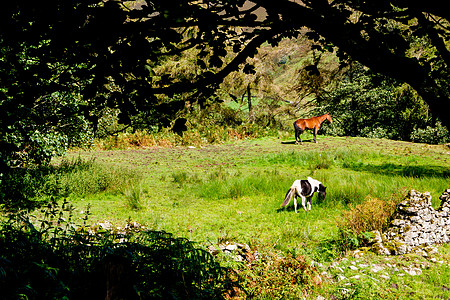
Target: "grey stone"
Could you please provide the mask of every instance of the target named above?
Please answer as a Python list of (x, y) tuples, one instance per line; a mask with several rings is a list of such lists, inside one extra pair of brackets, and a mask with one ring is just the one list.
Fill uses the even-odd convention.
[(428, 250), (424, 251), (423, 246), (429, 246), (431, 245), (450, 242), (450, 188), (445, 190), (439, 198), (442, 202), (440, 207), (436, 211), (431, 205), (431, 196), (429, 192), (421, 193), (412, 189), (404, 200), (399, 203), (393, 217), (393, 220), (386, 232), (373, 231), (375, 237), (369, 241), (372, 250), (382, 255), (399, 254), (405, 254), (413, 251), (418, 252), (424, 252), (426, 256), (431, 252)]

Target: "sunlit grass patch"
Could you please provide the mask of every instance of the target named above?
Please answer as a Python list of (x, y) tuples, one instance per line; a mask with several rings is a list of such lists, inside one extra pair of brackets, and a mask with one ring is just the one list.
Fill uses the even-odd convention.
[[(72, 181), (67, 178), (68, 185), (74, 185), (70, 198), (77, 207), (85, 207), (87, 203), (92, 203), (93, 220), (110, 220), (119, 223), (129, 218), (156, 230), (171, 232), (174, 236), (187, 238), (204, 247), (226, 240), (247, 244), (256, 252), (283, 258), (284, 262), (276, 266), (274, 260), (260, 265), (261, 269), (246, 270), (246, 276), (255, 281), (261, 280), (259, 272), (267, 267), (270, 273), (263, 290), (249, 283), (249, 288), (267, 298), (285, 293), (305, 291), (301, 286), (287, 286), (278, 293), (269, 291), (277, 284), (285, 282), (273, 278), (296, 273), (283, 263), (297, 265), (302, 258), (328, 264), (345, 256), (348, 249), (353, 249), (358, 241), (340, 236), (337, 225), (352, 208), (369, 206), (368, 199), (379, 199), (379, 206), (413, 188), (422, 192), (431, 191), (434, 207), (439, 204), (439, 196), (449, 184), (447, 171), (450, 166), (446, 156), (435, 149), (423, 148), (413, 144), (399, 144), (386, 140), (341, 138), (319, 139), (319, 144), (306, 143), (302, 146), (282, 143), (275, 139), (250, 140), (231, 144), (223, 144), (199, 148), (187, 147), (84, 153), (85, 157), (97, 156), (92, 165), (88, 161), (77, 168), (67, 169), (66, 174), (75, 173)], [(279, 208), (287, 191), (295, 179), (306, 179), (308, 175), (320, 181), (327, 187), (327, 195), (321, 203), (315, 194), (312, 201), (312, 210), (306, 213), (299, 203), (299, 212), (295, 214), (292, 201), (288, 207)], [(378, 275), (374, 275), (382, 291), (364, 291), (374, 285), (363, 278), (361, 282), (351, 281), (352, 288), (337, 283), (324, 283), (329, 287), (323, 295), (335, 295), (338, 299), (351, 296), (376, 299), (381, 296), (388, 299), (390, 294), (405, 297), (408, 291), (393, 290)], [(447, 274), (445, 270), (439, 268), (430, 275), (422, 286), (437, 291), (434, 286), (447, 284), (445, 280), (439, 281), (437, 274)], [(84, 192), (83, 184), (94, 187), (99, 185), (107, 188), (96, 188), (93, 193)], [(409, 282), (399, 277), (391, 277), (391, 282), (399, 285)], [(98, 173), (117, 172), (111, 178), (106, 174), (98, 175)], [(232, 266), (239, 264), (232, 261), (221, 261)], [(341, 292), (345, 287), (349, 293), (344, 296)], [(323, 286), (310, 286), (315, 291)], [(415, 294), (428, 296), (426, 292)], [(280, 270), (284, 265), (286, 272)]]
[(142, 180), (142, 173), (128, 168), (110, 168), (109, 166), (95, 162), (95, 160), (83, 160), (79, 158), (72, 161), (63, 161), (57, 171), (49, 178), (49, 182), (55, 185), (59, 192), (63, 196), (68, 196), (72, 194), (78, 196), (85, 196), (89, 194), (93, 194), (107, 191), (114, 192), (118, 192), (122, 189), (129, 186), (132, 182), (136, 183)]

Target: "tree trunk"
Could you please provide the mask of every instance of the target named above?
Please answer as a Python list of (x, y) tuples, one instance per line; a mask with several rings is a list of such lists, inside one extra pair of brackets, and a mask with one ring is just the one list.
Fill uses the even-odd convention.
[(252, 108), (251, 91), (250, 84), (247, 85), (247, 89), (248, 107), (249, 112), (248, 119), (248, 123), (253, 123), (253, 113)]

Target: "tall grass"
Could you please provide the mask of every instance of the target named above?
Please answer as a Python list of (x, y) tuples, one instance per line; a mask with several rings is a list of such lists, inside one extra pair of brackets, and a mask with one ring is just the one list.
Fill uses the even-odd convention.
[(437, 196), (446, 188), (446, 178), (450, 178), (450, 167), (434, 165), (428, 161), (423, 161), (420, 157), (402, 156), (387, 154), (377, 151), (339, 148), (325, 152), (321, 151), (293, 151), (274, 154), (260, 159), (259, 164), (266, 166), (287, 166), (292, 169), (308, 170), (308, 175), (322, 181), (325, 185), (330, 187), (327, 191), (329, 196), (327, 202), (338, 202), (347, 204), (354, 203), (361, 203), (367, 195), (384, 199), (393, 194), (403, 193), (405, 189), (414, 188), (432, 192)]
[(137, 184), (130, 184), (130, 186), (124, 191), (124, 195), (126, 200), (126, 203), (129, 208), (133, 210), (141, 210), (143, 207), (143, 199), (145, 192), (141, 184), (139, 183)]
[(292, 166), (307, 167), (310, 169), (327, 169), (333, 166), (349, 167), (367, 161), (377, 161), (381, 159), (387, 159), (390, 155), (384, 155), (380, 152), (372, 151), (361, 151), (360, 149), (344, 148), (333, 149), (335, 150), (323, 151), (314, 150), (312, 151), (291, 151), (274, 154), (268, 156), (262, 159), (270, 164), (280, 164)]
[(60, 195), (65, 196), (73, 195), (80, 196), (85, 196), (91, 194), (100, 193), (106, 191), (115, 192), (119, 192), (127, 187), (134, 182), (141, 182), (143, 175), (141, 172), (127, 168), (121, 167), (112, 168), (108, 166), (98, 163), (93, 159), (84, 160), (79, 157), (71, 161), (63, 160), (54, 173), (50, 174), (47, 181), (49, 185), (55, 185)]
[[(351, 236), (339, 236), (339, 224), (345, 229), (356, 228), (354, 232), (363, 232), (380, 226), (385, 210), (377, 210), (413, 188), (422, 192), (429, 191), (433, 197), (433, 205), (438, 205), (440, 192), (449, 187), (448, 163), (443, 163), (429, 152), (422, 156), (417, 155), (427, 150), (411, 153), (388, 144), (395, 150), (383, 152), (385, 146), (376, 148), (339, 145), (340, 140), (300, 147), (286, 146), (280, 149), (279, 141), (257, 140), (258, 145), (266, 143), (274, 154), (266, 154), (250, 140), (238, 145), (244, 152), (227, 145), (213, 146), (209, 149), (190, 149), (183, 153), (183, 148), (117, 152), (112, 164), (107, 165), (91, 159), (78, 159), (62, 162), (50, 176), (47, 172), (43, 185), (48, 190), (69, 196), (78, 208), (91, 202), (95, 218), (117, 223), (130, 217), (154, 230), (163, 230), (197, 242), (204, 247), (225, 241), (249, 244), (252, 250), (260, 254), (261, 259), (250, 264), (239, 264), (240, 275), (245, 277), (245, 286), (250, 295), (263, 299), (301, 297), (321, 287), (313, 281), (318, 273), (310, 264), (310, 260), (328, 263), (358, 244), (358, 239)], [(280, 208), (286, 192), (295, 179), (304, 179), (308, 176), (321, 180), (327, 188), (327, 195), (323, 202), (319, 202), (317, 196), (313, 197), (311, 212), (301, 210), (295, 215), (292, 203), (286, 208)], [(222, 162), (234, 162), (221, 165), (209, 163), (212, 159), (211, 151)], [(184, 138), (203, 141), (205, 135), (188, 135)], [(208, 132), (211, 138), (220, 137), (221, 132)], [(220, 263), (236, 266), (231, 258)], [(97, 152), (98, 157), (111, 152)], [(356, 291), (366, 296), (364, 289)], [(150, 155), (154, 164), (148, 164)], [(169, 163), (177, 163), (176, 169)]]
[(272, 195), (281, 190), (287, 190), (292, 182), (289, 178), (285, 178), (275, 170), (273, 171), (258, 171), (252, 174), (236, 176), (233, 172), (228, 173), (220, 171), (210, 175), (208, 180), (194, 187), (198, 196), (211, 199), (225, 199), (227, 198), (234, 199), (246, 196)]
[(7, 209), (25, 208), (37, 206), (51, 198), (67, 197), (73, 195), (77, 197), (83, 197), (90, 194), (95, 194), (107, 191), (112, 192), (119, 192), (132, 182), (137, 182), (141, 181), (143, 176), (142, 172), (127, 168), (111, 167), (98, 163), (93, 159), (82, 159), (80, 157), (70, 160), (63, 159), (59, 164), (55, 165), (42, 166), (26, 169), (12, 169), (1, 178), (0, 193), (0, 204)]

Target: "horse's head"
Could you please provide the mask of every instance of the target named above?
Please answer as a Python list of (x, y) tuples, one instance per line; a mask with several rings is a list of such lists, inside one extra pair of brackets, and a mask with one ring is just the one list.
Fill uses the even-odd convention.
[(333, 121), (329, 113), (326, 114), (326, 118), (331, 124)]
[(326, 194), (326, 188), (321, 182), (319, 185), (318, 192), (319, 200), (321, 201), (325, 198)]

